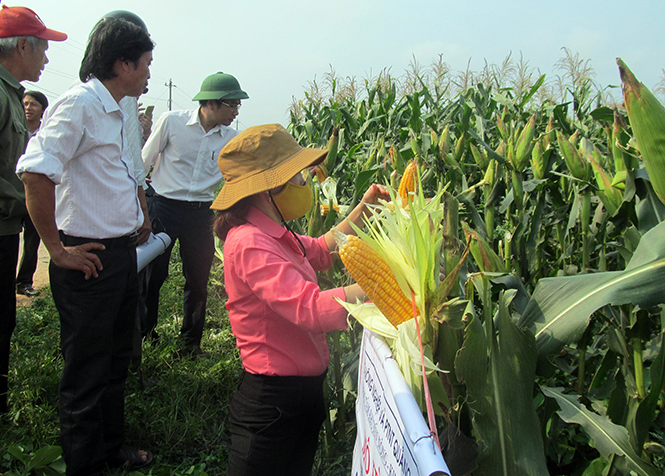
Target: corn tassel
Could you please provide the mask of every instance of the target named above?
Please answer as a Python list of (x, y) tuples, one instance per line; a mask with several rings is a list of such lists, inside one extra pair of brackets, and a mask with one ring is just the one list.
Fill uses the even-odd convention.
[(402, 204), (405, 206), (408, 202), (409, 193), (415, 192), (416, 182), (417, 163), (415, 159), (412, 159), (408, 164), (400, 181), (398, 189), (398, 193), (402, 200)]
[(345, 235), (333, 228), (333, 234), (339, 247), (340, 258), (353, 278), (381, 312), (395, 328), (400, 324), (414, 317), (411, 303), (399, 286), (394, 274), (387, 263), (380, 256), (377, 252), (355, 235)]

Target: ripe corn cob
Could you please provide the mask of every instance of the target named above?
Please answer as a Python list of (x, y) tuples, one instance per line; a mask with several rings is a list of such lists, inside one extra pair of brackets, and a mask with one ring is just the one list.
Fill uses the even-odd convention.
[[(330, 211), (330, 207), (329, 203), (321, 203), (320, 208), (321, 206), (321, 216), (327, 216)], [(338, 213), (340, 212), (340, 208), (338, 204), (334, 203), (333, 203), (332, 207), (334, 211)]]
[(416, 180), (415, 179), (415, 175), (417, 171), (417, 164), (414, 158), (407, 166), (401, 179), (399, 184), (398, 191), (399, 196), (402, 198), (402, 202), (405, 206), (408, 202), (408, 194), (415, 191)]
[(401, 290), (392, 271), (386, 262), (371, 247), (356, 236), (346, 235), (333, 229), (333, 234), (339, 246), (339, 253), (343, 263), (353, 278), (387, 319), (394, 327), (414, 317), (411, 302)]

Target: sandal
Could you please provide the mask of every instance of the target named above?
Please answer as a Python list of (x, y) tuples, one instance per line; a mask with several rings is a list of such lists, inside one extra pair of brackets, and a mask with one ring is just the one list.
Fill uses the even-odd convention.
[(153, 454), (148, 450), (137, 450), (125, 445), (123, 445), (120, 449), (115, 457), (110, 460), (109, 464), (115, 467), (121, 467), (126, 469), (139, 468), (145, 467), (149, 465), (153, 462)]

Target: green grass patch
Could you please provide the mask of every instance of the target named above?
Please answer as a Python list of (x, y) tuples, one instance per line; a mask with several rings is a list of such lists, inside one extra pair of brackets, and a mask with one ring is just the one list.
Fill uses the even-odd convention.
[[(207, 319), (202, 348), (211, 358), (193, 360), (181, 354), (181, 343), (178, 337), (182, 321), (182, 295), (184, 280), (177, 251), (173, 253), (169, 278), (162, 289), (159, 321), (157, 330), (160, 336), (158, 343), (144, 342), (141, 372), (129, 372), (126, 388), (126, 438), (129, 445), (152, 450), (155, 457), (155, 463), (142, 474), (155, 475), (220, 475), (225, 473), (230, 437), (228, 426), (228, 406), (237, 386), (242, 368), (225, 307), (226, 296), (223, 287), (223, 269), (219, 261), (215, 260), (210, 278)], [(19, 308), (16, 329), (13, 336), (10, 366), (10, 413), (2, 417), (0, 428), (0, 474), (14, 475), (49, 474), (64, 474), (64, 464), (59, 456), (58, 387), (63, 363), (60, 351), (59, 318), (48, 287), (30, 306)], [(318, 457), (314, 474), (350, 474), (350, 453), (353, 443), (352, 439), (340, 449), (343, 453)], [(121, 470), (109, 474), (125, 474)]]

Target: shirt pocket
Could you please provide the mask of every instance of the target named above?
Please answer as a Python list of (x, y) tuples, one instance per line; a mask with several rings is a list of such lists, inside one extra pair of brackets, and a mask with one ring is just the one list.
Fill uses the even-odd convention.
[(16, 133), (21, 134), (25, 136), (27, 136), (28, 132), (28, 130), (25, 124), (17, 118), (13, 118), (12, 123), (13, 123), (13, 127)]

